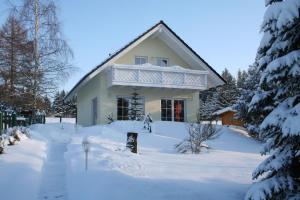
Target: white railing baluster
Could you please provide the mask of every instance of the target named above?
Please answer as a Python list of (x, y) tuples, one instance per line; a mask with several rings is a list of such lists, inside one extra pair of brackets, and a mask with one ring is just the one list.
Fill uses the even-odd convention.
[(163, 88), (164, 87), (170, 88), (193, 89), (199, 90), (200, 89), (207, 89), (207, 76), (208, 72), (204, 71), (184, 69), (180, 69), (169, 67), (162, 67), (154, 66), (150, 68), (145, 68), (145, 66), (130, 65), (126, 65), (114, 64), (108, 72), (108, 76), (109, 86), (117, 85), (132, 86), (157, 87)]

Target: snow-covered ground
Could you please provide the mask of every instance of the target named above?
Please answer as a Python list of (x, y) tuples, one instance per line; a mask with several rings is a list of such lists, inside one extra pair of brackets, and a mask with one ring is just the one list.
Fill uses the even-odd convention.
[[(141, 129), (141, 123), (122, 121), (107, 125), (82, 128), (70, 123), (51, 123), (43, 125), (35, 125), (31, 127), (32, 137), (14, 146), (9, 147), (4, 155), (0, 155), (0, 190), (1, 198), (14, 200), (23, 199), (55, 199), (84, 200), (108, 199), (112, 200), (127, 199), (149, 199), (153, 200), (172, 199), (242, 199), (251, 183), (251, 173), (262, 159), (259, 153), (261, 145), (247, 136), (243, 130), (222, 127), (222, 135), (217, 139), (208, 143), (213, 148), (198, 155), (180, 154), (174, 149), (174, 145), (181, 141), (187, 135), (187, 129), (185, 123), (163, 122), (155, 122), (153, 126), (153, 133), (148, 133)], [(127, 131), (139, 131), (138, 142), (138, 154), (133, 154), (125, 150), (126, 136)], [(88, 157), (88, 170), (85, 172), (85, 159), (82, 144), (83, 138), (87, 138), (91, 143), (91, 148)], [(13, 192), (7, 188), (13, 188)]]

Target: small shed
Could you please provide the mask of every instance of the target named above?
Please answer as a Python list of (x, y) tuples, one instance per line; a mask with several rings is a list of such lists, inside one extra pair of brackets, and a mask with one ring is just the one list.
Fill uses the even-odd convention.
[(213, 113), (213, 115), (219, 118), (221, 118), (222, 122), (222, 125), (231, 125), (240, 126), (244, 126), (244, 123), (240, 120), (236, 118), (235, 119), (236, 110), (235, 110), (230, 107), (226, 107)]

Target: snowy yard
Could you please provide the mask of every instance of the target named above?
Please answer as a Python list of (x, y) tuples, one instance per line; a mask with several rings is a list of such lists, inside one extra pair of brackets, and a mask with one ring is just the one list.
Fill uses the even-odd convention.
[[(251, 173), (262, 159), (259, 153), (261, 145), (245, 135), (244, 131), (226, 127), (222, 127), (222, 136), (208, 144), (213, 148), (198, 155), (180, 154), (175, 151), (174, 146), (186, 136), (187, 132), (185, 124), (170, 122), (154, 122), (153, 133), (147, 133), (140, 130), (141, 124), (132, 122), (116, 122), (110, 125), (97, 126), (84, 128), (76, 127), (71, 123), (64, 123), (62, 128), (59, 123), (51, 123), (43, 125), (35, 125), (30, 128), (32, 137), (6, 149), (6, 154), (0, 155), (0, 190), (1, 198), (14, 200), (23, 199), (55, 199), (84, 200), (108, 199), (112, 200), (127, 199), (147, 199), (151, 200), (174, 199), (242, 199), (251, 183)], [(138, 142), (138, 154), (133, 154), (125, 150), (126, 134), (130, 129), (139, 131)], [(85, 171), (84, 153), (82, 146), (82, 138), (88, 138), (92, 143), (89, 155), (88, 171)]]

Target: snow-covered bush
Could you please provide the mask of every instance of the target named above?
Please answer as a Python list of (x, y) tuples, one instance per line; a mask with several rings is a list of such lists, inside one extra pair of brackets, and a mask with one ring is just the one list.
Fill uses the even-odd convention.
[(18, 141), (20, 141), (26, 139), (28, 136), (29, 138), (29, 129), (25, 127), (20, 127), (22, 126), (18, 127), (9, 128), (6, 130), (5, 131), (3, 135), (1, 135), (3, 143), (3, 149), (7, 143), (9, 145), (13, 145)]
[(147, 113), (144, 118), (143, 125), (144, 123), (144, 129), (148, 130), (150, 134), (152, 132), (152, 128), (151, 124), (153, 121), (152, 117), (151, 117), (150, 113)]
[(4, 153), (5, 143), (6, 145), (6, 140), (5, 135), (0, 135), (0, 154)]
[(179, 153), (193, 153), (197, 154), (200, 153), (202, 148), (210, 148), (203, 142), (210, 140), (216, 139), (220, 134), (220, 129), (218, 129), (215, 125), (210, 122), (211, 123), (204, 123), (200, 122), (198, 123), (192, 123), (188, 125), (188, 137), (178, 144), (175, 145), (175, 147)]
[(8, 136), (8, 145), (14, 145), (16, 141), (16, 139), (12, 136)]
[(108, 124), (110, 124), (114, 122), (113, 113), (109, 113), (111, 114), (106, 115), (106, 119)]
[(24, 134), (23, 137), (24, 137), (25, 134), (25, 136), (29, 138), (30, 137), (30, 133), (29, 128), (23, 126), (19, 126), (21, 127), (18, 127), (21, 133)]

